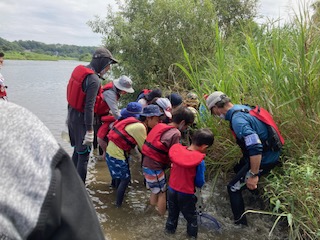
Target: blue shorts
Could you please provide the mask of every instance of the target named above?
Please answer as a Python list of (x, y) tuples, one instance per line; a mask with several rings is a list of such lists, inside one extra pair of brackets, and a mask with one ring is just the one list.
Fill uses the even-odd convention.
[(127, 179), (131, 176), (128, 162), (125, 160), (119, 160), (113, 157), (109, 156), (108, 152), (107, 154), (106, 152), (106, 162), (107, 164), (112, 178)]

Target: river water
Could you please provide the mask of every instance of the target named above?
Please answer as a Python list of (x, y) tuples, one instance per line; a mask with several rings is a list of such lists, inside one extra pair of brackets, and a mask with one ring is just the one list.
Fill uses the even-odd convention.
[[(143, 184), (143, 177), (140, 170), (140, 163), (137, 156), (131, 163), (132, 180), (127, 192), (122, 208), (115, 208), (115, 192), (110, 187), (110, 176), (105, 161), (96, 159), (92, 155), (90, 159), (89, 170), (86, 185), (89, 193), (96, 208), (101, 225), (105, 233), (106, 239), (118, 240), (135, 239), (148, 239), (152, 240), (165, 239), (187, 239), (186, 232), (186, 223), (182, 217), (180, 218), (176, 234), (168, 235), (163, 232), (167, 214), (163, 217), (158, 216), (154, 210), (148, 207), (149, 192), (145, 188)], [(65, 124), (67, 114), (66, 87), (71, 73), (74, 67), (85, 63), (74, 61), (25, 61), (5, 60), (5, 64), (1, 70), (5, 79), (9, 100), (28, 109), (38, 116), (46, 125), (64, 149), (71, 155), (72, 149), (66, 140), (61, 137), (61, 133), (68, 130)], [(233, 223), (226, 187), (226, 179), (219, 175), (217, 186), (213, 192), (211, 182), (207, 182), (200, 196), (203, 212), (215, 217), (222, 227), (217, 231), (213, 225), (200, 225), (197, 239), (233, 239), (237, 240), (254, 239), (286, 239), (286, 233), (285, 228), (277, 227), (269, 237), (269, 233), (272, 228), (275, 218), (266, 215), (256, 214), (248, 214), (249, 227), (243, 228), (237, 227)], [(250, 196), (246, 199), (246, 206), (251, 209), (259, 209), (259, 204), (248, 202)]]

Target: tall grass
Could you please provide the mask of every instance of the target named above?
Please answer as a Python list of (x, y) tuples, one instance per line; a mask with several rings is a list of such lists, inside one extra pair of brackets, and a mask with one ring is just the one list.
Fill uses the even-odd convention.
[[(189, 79), (190, 83), (200, 96), (215, 90), (223, 91), (236, 103), (257, 104), (266, 108), (272, 113), (286, 141), (282, 159), (284, 167), (274, 170), (265, 180), (265, 197), (270, 199), (271, 208), (269, 213), (280, 217), (285, 216), (290, 226), (289, 231), (289, 239), (315, 239), (320, 238), (320, 192), (319, 188), (320, 176), (320, 65), (320, 30), (311, 24), (307, 11), (300, 9), (300, 13), (296, 17), (292, 23), (282, 26), (270, 23), (260, 27), (247, 28), (242, 33), (242, 43), (235, 43), (222, 37), (217, 27), (214, 37), (216, 48), (204, 70), (193, 69), (185, 48), (184, 53), (188, 63), (187, 67), (177, 64)], [(238, 158), (240, 153), (236, 151), (236, 147), (231, 140), (231, 135), (227, 132), (228, 124), (219, 122), (211, 117), (212, 120), (205, 119), (201, 124), (211, 127), (217, 136), (214, 148), (210, 154), (212, 160), (207, 164), (216, 169), (229, 170)]]

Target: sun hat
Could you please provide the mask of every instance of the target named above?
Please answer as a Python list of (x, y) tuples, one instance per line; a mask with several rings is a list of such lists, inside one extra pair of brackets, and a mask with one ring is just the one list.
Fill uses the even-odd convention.
[(182, 97), (177, 93), (171, 93), (171, 94), (166, 97), (170, 100), (170, 101), (172, 105), (173, 109), (174, 108), (178, 106), (182, 103)]
[(210, 94), (206, 100), (206, 104), (209, 110), (211, 110), (211, 108), (212, 108), (220, 101), (225, 97), (226, 97), (228, 96), (224, 93), (220, 91), (216, 91), (211, 94)]
[(171, 103), (168, 98), (159, 98), (156, 100), (156, 104), (161, 108), (162, 108), (166, 116), (170, 119), (172, 118), (172, 112), (171, 114), (172, 108), (172, 107)]
[(133, 117), (138, 118), (140, 114), (142, 111), (142, 105), (140, 103), (134, 102), (130, 102), (127, 106), (127, 107), (122, 109), (120, 113), (121, 117), (124, 119), (129, 117)]
[(139, 115), (147, 117), (154, 116), (160, 116), (164, 114), (160, 111), (160, 107), (156, 105), (152, 104), (150, 105), (149, 105), (144, 108), (143, 107), (143, 112)]
[(93, 54), (92, 58), (94, 59), (99, 58), (110, 58), (113, 62), (114, 63), (118, 63), (119, 61), (114, 58), (109, 50), (103, 47), (101, 47), (97, 49), (96, 50)]
[(132, 80), (128, 77), (124, 75), (121, 75), (123, 76), (119, 76), (121, 77), (113, 81), (114, 84), (116, 88), (118, 88), (120, 90), (124, 91), (128, 93), (133, 93), (134, 91), (134, 89), (132, 87)]

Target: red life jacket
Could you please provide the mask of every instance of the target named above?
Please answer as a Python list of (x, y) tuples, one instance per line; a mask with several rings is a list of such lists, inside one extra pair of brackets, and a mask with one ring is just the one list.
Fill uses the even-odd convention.
[(67, 88), (67, 100), (70, 106), (78, 111), (83, 112), (84, 112), (84, 105), (86, 93), (83, 91), (82, 86), (83, 82), (89, 74), (93, 74), (96, 73), (92, 70), (82, 65), (78, 65), (74, 70), (71, 75), (71, 77), (68, 83)]
[(259, 106), (253, 106), (251, 110), (245, 109), (237, 110), (233, 112), (231, 118), (230, 123), (230, 127), (234, 136), (236, 139), (238, 144), (243, 151), (245, 150), (245, 145), (244, 140), (236, 138), (236, 136), (232, 128), (232, 118), (233, 114), (240, 111), (243, 112), (248, 113), (252, 116), (256, 117), (259, 120), (265, 124), (266, 124), (268, 132), (268, 139), (262, 142), (264, 151), (278, 151), (281, 149), (285, 142), (271, 114), (265, 109)]
[(169, 186), (173, 189), (177, 191), (189, 194), (193, 194), (195, 191), (195, 185), (196, 169), (197, 167), (205, 157), (205, 154), (198, 151), (192, 151), (187, 149), (187, 147), (180, 144), (174, 144), (169, 151), (169, 156), (172, 163), (171, 168), (169, 182)]
[(145, 143), (143, 144), (142, 151), (143, 154), (163, 164), (169, 164), (170, 162), (168, 154), (169, 149), (160, 141), (163, 134), (163, 133), (175, 127), (162, 123), (158, 123), (155, 127), (154, 126), (148, 134)]
[(128, 151), (135, 147), (137, 143), (135, 139), (125, 131), (125, 127), (130, 124), (136, 123), (140, 121), (133, 117), (129, 117), (127, 118), (119, 121), (117, 120), (109, 132), (107, 136), (109, 140), (116, 144), (117, 146), (125, 151)]
[[(101, 88), (99, 90), (98, 96), (97, 96), (94, 108), (94, 112), (98, 115), (102, 116), (108, 114), (110, 110), (110, 108), (106, 102), (104, 101), (103, 92), (105, 91), (113, 88), (113, 82), (110, 82), (106, 84)], [(120, 96), (117, 92), (117, 101), (120, 97)]]
[(0, 98), (7, 96), (6, 90), (5, 87), (3, 92), (0, 91)]
[(97, 137), (106, 141), (107, 142), (108, 142), (107, 135), (109, 133), (110, 129), (111, 122), (112, 123), (116, 121), (116, 119), (112, 116), (108, 115), (107, 117), (106, 115), (101, 117), (101, 120), (103, 123), (99, 128), (97, 132)]

